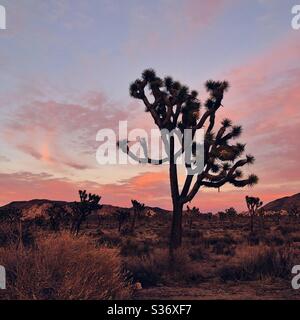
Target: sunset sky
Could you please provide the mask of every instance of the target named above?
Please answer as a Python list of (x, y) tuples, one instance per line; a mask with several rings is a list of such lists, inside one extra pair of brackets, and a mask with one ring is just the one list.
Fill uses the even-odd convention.
[(149, 205), (171, 208), (167, 167), (139, 166), (102, 166), (96, 163), (96, 151), (99, 145), (95, 137), (100, 128), (117, 128), (119, 120), (128, 120), (131, 128), (154, 128), (149, 114), (145, 114), (143, 105), (129, 96), (128, 87), (146, 68), (154, 68), (159, 76), (170, 75), (198, 91), (203, 101), (207, 95), (203, 85), (207, 79), (228, 80), (232, 86), (224, 99), (224, 106), (218, 114), (218, 122), (227, 116), (245, 129), (239, 141), (247, 143), (247, 151), (256, 157), (255, 165), (245, 168), (244, 173), (256, 173), (261, 181), (253, 188), (237, 189), (227, 186), (217, 190), (202, 189), (192, 203), (203, 211), (216, 211), (232, 206), (245, 211), (244, 197), (248, 194), (258, 196), (265, 202), (284, 196), (300, 192), (299, 152), (300, 148), (300, 30), (291, 29), (291, 9), (295, 2), (287, 0), (125, 0), (0, 0), (7, 12), (7, 30), (0, 31), (0, 206), (12, 201), (39, 198), (62, 200), (76, 200), (79, 187), (100, 194), (105, 204), (130, 206), (130, 200), (134, 198)]

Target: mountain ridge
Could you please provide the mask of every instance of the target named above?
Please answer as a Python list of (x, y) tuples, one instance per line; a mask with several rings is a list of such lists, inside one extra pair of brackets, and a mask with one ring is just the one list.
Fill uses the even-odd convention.
[(262, 208), (266, 210), (267, 211), (277, 211), (286, 210), (288, 211), (291, 207), (292, 206), (298, 206), (296, 207), (300, 208), (300, 193), (296, 193), (296, 194), (290, 196), (286, 196), (281, 198), (276, 199), (268, 203)]

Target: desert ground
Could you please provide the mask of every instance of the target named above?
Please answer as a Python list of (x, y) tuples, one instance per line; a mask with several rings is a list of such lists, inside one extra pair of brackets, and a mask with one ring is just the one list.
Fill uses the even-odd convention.
[(30, 217), (19, 223), (4, 220), (0, 224), (0, 265), (5, 266), (7, 274), (7, 290), (0, 290), (0, 299), (164, 299), (300, 299), (300, 292), (292, 288), (291, 283), (292, 277), (291, 268), (300, 262), (300, 221), (298, 217), (262, 217), (256, 216), (254, 220), (254, 231), (250, 233), (248, 216), (223, 217), (206, 215), (190, 216), (185, 212), (183, 219), (183, 246), (177, 252), (171, 265), (168, 256), (168, 246), (171, 215), (167, 211), (155, 209), (146, 211), (138, 216), (132, 231), (132, 215), (120, 225), (117, 212), (113, 207), (104, 214), (92, 214), (82, 225), (78, 235), (70, 234), (68, 222), (64, 222), (54, 227), (45, 216)]

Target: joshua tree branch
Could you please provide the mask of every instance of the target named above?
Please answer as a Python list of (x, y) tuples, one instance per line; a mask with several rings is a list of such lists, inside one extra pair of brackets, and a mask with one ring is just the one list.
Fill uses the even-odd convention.
[[(251, 175), (248, 179), (242, 180), (237, 180), (235, 174), (235, 173), (238, 168), (243, 166), (250, 161), (247, 159), (243, 159), (236, 162), (228, 172), (223, 171), (218, 175), (212, 175), (208, 173), (210, 168), (210, 166), (207, 167), (205, 171), (198, 176), (196, 181), (193, 187), (188, 195), (184, 198), (182, 200), (184, 203), (189, 202), (192, 200), (199, 190), (201, 186), (204, 186), (214, 188), (219, 188), (228, 182), (238, 187), (242, 187), (248, 185), (252, 183), (254, 178)], [(208, 181), (204, 179), (210, 180)]]
[(159, 160), (149, 158), (145, 152), (145, 147), (141, 142), (141, 145), (143, 149), (145, 157), (146, 158), (140, 158), (135, 155), (130, 149), (128, 142), (123, 140), (124, 141), (119, 141), (117, 144), (120, 149), (134, 160), (139, 163), (145, 163), (157, 165), (160, 165), (168, 161), (169, 159), (169, 157), (165, 157), (164, 159), (157, 159)]

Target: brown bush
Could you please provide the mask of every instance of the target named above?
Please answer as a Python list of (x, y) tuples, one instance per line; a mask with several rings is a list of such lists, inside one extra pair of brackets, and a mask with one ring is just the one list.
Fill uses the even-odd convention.
[(267, 277), (274, 278), (286, 278), (290, 276), (290, 271), (294, 263), (293, 260), (293, 256), (291, 252), (285, 248), (275, 249), (274, 248), (265, 246), (251, 247), (246, 246), (237, 250), (236, 255), (231, 263), (220, 268), (219, 275), (223, 281), (238, 280), (242, 281), (261, 280)]
[(190, 258), (194, 261), (202, 261), (206, 256), (204, 245), (199, 245), (194, 247), (193, 247), (189, 250), (189, 254)]
[(120, 258), (116, 250), (105, 248), (97, 248), (85, 237), (77, 238), (73, 238), (69, 235), (64, 233), (58, 236), (49, 236), (38, 240), (35, 248), (23, 248), (9, 247), (0, 249), (0, 264), (6, 268), (7, 276), (7, 290), (1, 292), (5, 299), (41, 300), (46, 299), (73, 300), (77, 300), (95, 299), (99, 300), (116, 299), (124, 299), (130, 297), (131, 289), (129, 283), (125, 281), (125, 276), (122, 270)]
[(138, 257), (132, 257), (126, 261), (125, 266), (132, 276), (133, 280), (136, 282), (141, 282), (142, 286), (145, 287), (154, 286), (160, 284), (172, 285), (174, 282), (181, 282), (187, 284), (192, 283), (198, 283), (203, 281), (203, 277), (202, 275), (192, 262), (186, 249), (177, 250), (171, 265), (169, 258), (168, 249), (156, 249), (154, 252), (146, 256)]
[(120, 251), (123, 256), (142, 256), (146, 255), (150, 253), (150, 247), (149, 243), (145, 241), (143, 242), (136, 240), (133, 238), (128, 238), (122, 243)]

